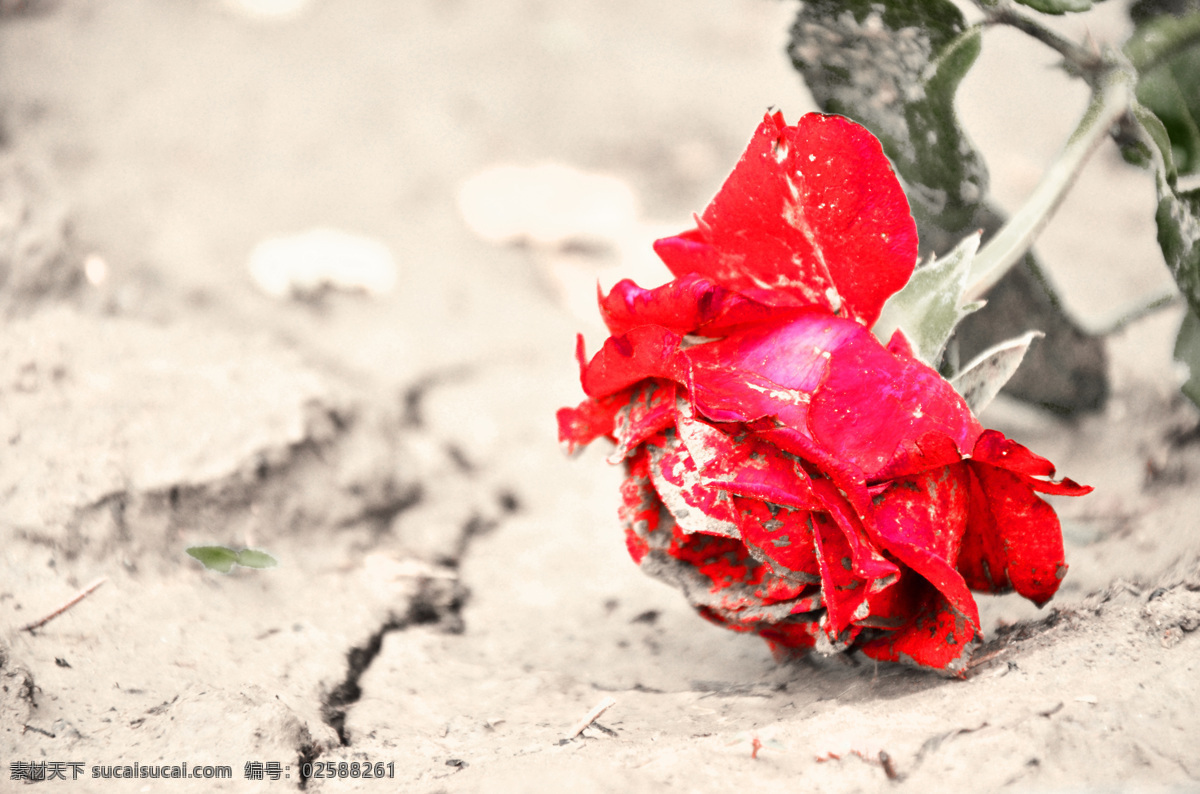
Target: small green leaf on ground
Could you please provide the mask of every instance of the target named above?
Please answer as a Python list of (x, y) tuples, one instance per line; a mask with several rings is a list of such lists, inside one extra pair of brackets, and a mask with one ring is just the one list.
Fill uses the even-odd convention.
[(276, 567), (278, 564), (277, 560), (267, 553), (258, 550), (250, 549), (244, 549), (237, 554), (237, 563), (244, 567), (260, 569)]
[(249, 549), (238, 551), (222, 546), (194, 546), (187, 549), (187, 554), (202, 563), (206, 568), (223, 573), (229, 573), (235, 564), (258, 569), (274, 567), (279, 563), (270, 555), (261, 551)]

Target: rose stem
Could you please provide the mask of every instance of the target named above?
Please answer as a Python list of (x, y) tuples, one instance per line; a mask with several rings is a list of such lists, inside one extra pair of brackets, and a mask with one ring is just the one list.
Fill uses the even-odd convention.
[(980, 251), (973, 262), (969, 285), (964, 296), (965, 301), (980, 299), (1015, 264), (1021, 259), (1062, 201), (1089, 156), (1107, 136), (1109, 130), (1129, 109), (1135, 77), (1130, 68), (1115, 64), (1099, 78), (1099, 84), (1081, 121), (1056, 160), (1047, 171), (1027, 201)]

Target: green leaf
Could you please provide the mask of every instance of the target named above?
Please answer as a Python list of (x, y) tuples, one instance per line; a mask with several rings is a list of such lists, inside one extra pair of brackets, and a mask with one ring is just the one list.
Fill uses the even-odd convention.
[(278, 563), (276, 559), (267, 553), (258, 550), (248, 549), (244, 549), (237, 553), (237, 563), (242, 566), (251, 568), (260, 569), (277, 567)]
[(1194, 317), (1200, 314), (1200, 189), (1179, 190), (1173, 160), (1173, 149), (1159, 119), (1143, 106), (1135, 101), (1131, 114), (1136, 123), (1119, 138), (1123, 148), (1136, 150), (1154, 168), (1158, 199), (1155, 217), (1159, 246), (1176, 283), (1189, 303), (1190, 310), (1177, 339), (1175, 357), (1188, 365), (1191, 375), (1183, 390), (1186, 395), (1200, 406), (1200, 367), (1196, 366), (1200, 351)]
[(1195, 313), (1200, 311), (1200, 189), (1179, 190), (1173, 159), (1173, 149), (1158, 118), (1138, 103), (1134, 103), (1132, 115), (1137, 124), (1135, 130), (1140, 136), (1123, 136), (1121, 141), (1123, 148), (1135, 150), (1146, 159), (1155, 172), (1158, 201), (1155, 217), (1158, 241), (1166, 262), (1176, 282)]
[(916, 357), (935, 368), (947, 342), (960, 320), (983, 306), (981, 302), (964, 303), (963, 299), (973, 258), (980, 243), (979, 233), (967, 237), (943, 259), (933, 261), (915, 270), (906, 286), (887, 301), (873, 330), (878, 338), (886, 343), (896, 329), (902, 330), (912, 346)]
[(1044, 335), (1039, 331), (1030, 331), (1020, 337), (1009, 340), (984, 351), (965, 367), (962, 372), (950, 380), (951, 384), (965, 400), (973, 413), (977, 414), (986, 408), (1017, 370), (1033, 340)]
[(1161, 122), (1170, 142), (1175, 165), (1181, 174), (1200, 173), (1200, 11), (1186, 16), (1159, 16), (1142, 23), (1124, 47), (1132, 62), (1142, 67), (1137, 88), (1137, 98), (1143, 106), (1154, 113)]
[(232, 549), (220, 546), (197, 546), (186, 549), (188, 554), (202, 563), (206, 568), (224, 573), (229, 573), (236, 562), (238, 555)]
[(258, 550), (246, 549), (239, 551), (223, 546), (194, 546), (187, 549), (187, 554), (201, 562), (207, 569), (229, 574), (235, 564), (245, 567), (259, 569), (275, 567), (279, 564), (276, 559), (267, 553)]
[(1174, 351), (1174, 357), (1188, 368), (1189, 376), (1182, 388), (1182, 392), (1198, 406), (1200, 406), (1200, 319), (1195, 310), (1189, 310), (1184, 317), (1177, 339)]
[(1158, 228), (1158, 242), (1173, 276), (1194, 311), (1200, 312), (1200, 189), (1188, 191), (1178, 191), (1165, 179), (1160, 179), (1159, 202), (1156, 214), (1156, 221)]
[(1016, 2), (1040, 12), (1045, 13), (1059, 15), (1066, 13), (1087, 11), (1094, 5), (1093, 0), (1016, 0)]
[(981, 28), (967, 27), (960, 11), (948, 0), (811, 0), (802, 5), (791, 31), (789, 55), (822, 110), (847, 116), (865, 125), (878, 137), (903, 180), (918, 221), (930, 221), (942, 229), (954, 232), (967, 228), (987, 189), (987, 168), (960, 127), (954, 109), (954, 95), (962, 79), (981, 51)]

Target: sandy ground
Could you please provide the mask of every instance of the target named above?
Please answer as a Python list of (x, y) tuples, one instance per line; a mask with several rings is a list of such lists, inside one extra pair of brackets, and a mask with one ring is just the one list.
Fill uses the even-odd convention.
[[(751, 0), (420, 2), (324, 0), (291, 19), (253, 20), (214, 0), (59, 0), (0, 18), (0, 202), (6, 274), (0, 356), (0, 790), (19, 790), (13, 764), (47, 762), (80, 779), (43, 786), (81, 791), (725, 791), (787, 786), (811, 791), (1200, 790), (1200, 441), (1195, 410), (1181, 401), (1168, 349), (1179, 314), (1166, 311), (1111, 338), (1113, 398), (1104, 412), (1069, 424), (1001, 399), (983, 419), (1046, 455), (1095, 494), (1060, 504), (1071, 570), (1060, 594), (1043, 612), (1013, 599), (981, 599), (993, 655), (962, 680), (836, 658), (777, 666), (761, 643), (708, 626), (627, 559), (615, 516), (618, 476), (596, 448), (570, 461), (556, 447), (553, 410), (578, 400), (572, 334), (598, 332), (587, 305), (597, 276), (656, 274), (637, 242), (703, 208), (768, 105), (796, 117), (812, 103), (782, 54), (792, 4)], [(610, 174), (628, 183), (641, 202), (632, 245), (570, 251), (494, 246), (471, 233), (454, 204), (460, 183), (483, 168), (551, 161)], [(1069, 307), (1095, 323), (1169, 281), (1154, 243), (1149, 180), (1102, 151), (1040, 246)], [(1029, 191), (1086, 98), (1063, 79), (1029, 99), (1021, 81), (1047, 74), (1052, 58), (1012, 34), (998, 33), (963, 90), (962, 115), (992, 163), (994, 195), (1010, 209)], [(274, 301), (252, 283), (246, 260), (262, 238), (333, 226), (383, 242), (398, 261), (398, 288), (380, 297), (332, 293), (303, 301)], [(183, 552), (194, 543), (263, 547), (281, 560), (276, 570), (208, 573)], [(93, 766), (228, 765), (231, 780), (91, 780)], [(106, 584), (34, 633), (20, 630), (101, 576)], [(581, 738), (565, 741), (574, 723), (607, 696), (617, 701)], [(1114, 3), (1093, 34), (1120, 36), (1120, 9)], [(341, 778), (301, 780), (304, 763)], [(245, 779), (259, 761), (267, 780)]]

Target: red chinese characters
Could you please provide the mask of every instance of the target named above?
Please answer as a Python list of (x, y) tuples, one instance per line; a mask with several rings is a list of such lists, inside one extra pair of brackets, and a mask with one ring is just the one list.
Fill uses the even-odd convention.
[(906, 284), (916, 263), (917, 234), (905, 197), (875, 137), (842, 117), (811, 114), (789, 127), (779, 113), (765, 118), (730, 177), (691, 231), (656, 242), (656, 251), (677, 278), (650, 291), (623, 280), (599, 304), (611, 335), (590, 362), (578, 348), (585, 403), (559, 411), (560, 437), (571, 449), (605, 436), (617, 443), (612, 459), (626, 467), (621, 510), (629, 552), (645, 571), (680, 588), (701, 615), (734, 630), (758, 632), (777, 652), (854, 649), (874, 658), (957, 672), (964, 668), (981, 627), (972, 591), (1016, 592), (1040, 604), (1052, 598), (1066, 570), (1058, 517), (1038, 493), (1081, 495), (1091, 489), (1055, 479), (1051, 463), (980, 424), (948, 382), (915, 357), (899, 331), (885, 347), (869, 331), (886, 299)]

